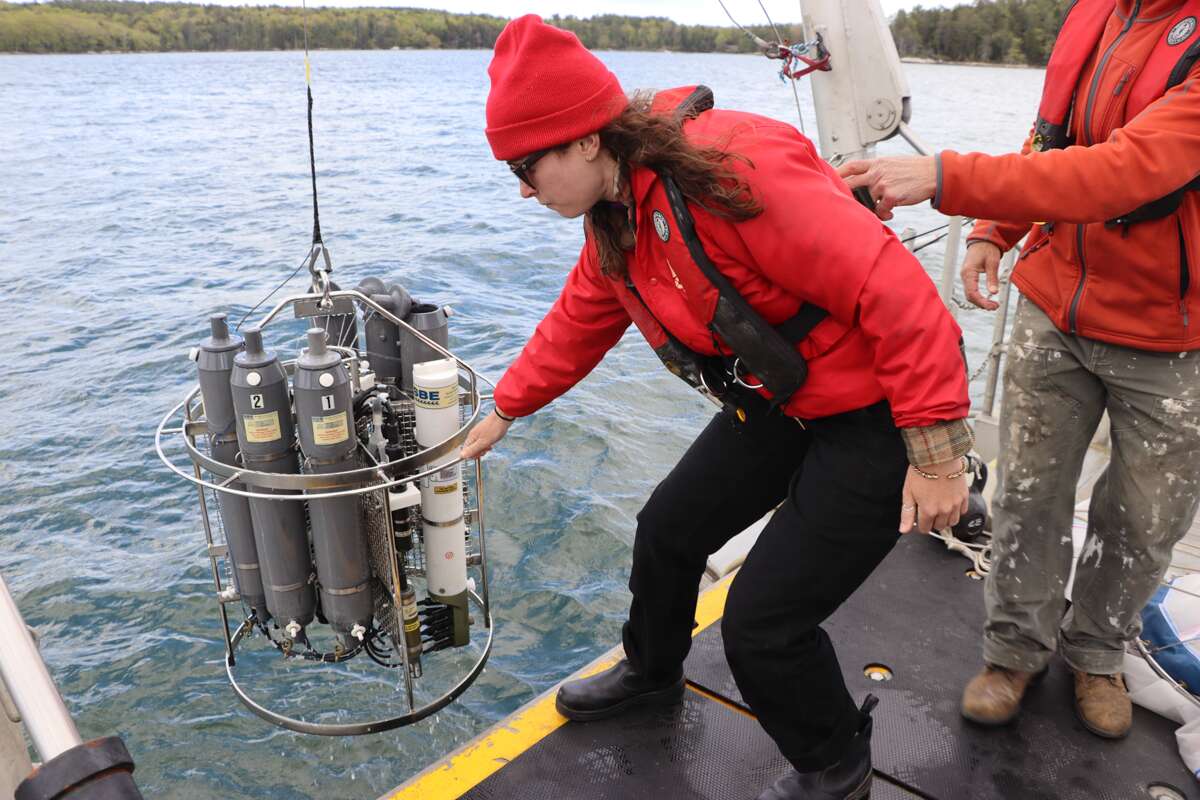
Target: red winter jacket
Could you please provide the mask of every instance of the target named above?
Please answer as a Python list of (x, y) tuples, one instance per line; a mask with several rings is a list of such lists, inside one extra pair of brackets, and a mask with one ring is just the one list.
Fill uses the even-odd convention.
[[(689, 203), (700, 239), (709, 257), (745, 299), (773, 325), (792, 317), (804, 300), (827, 310), (829, 314), (798, 347), (810, 365), (808, 380), (786, 406), (786, 413), (799, 418), (819, 418), (889, 400), (897, 426), (904, 428), (934, 426), (967, 416), (969, 401), (958, 327), (941, 302), (929, 277), (893, 233), (854, 200), (842, 180), (819, 156), (811, 142), (788, 124), (748, 113), (712, 109), (684, 123), (687, 136), (700, 145), (719, 143), (749, 160), (733, 162), (766, 210), (750, 220), (735, 222), (712, 215)], [(621, 282), (602, 275), (594, 245), (588, 240), (559, 297), (495, 390), (496, 405), (509, 415), (527, 416), (553, 400), (582, 379), (620, 338), (632, 320), (626, 306), (636, 302)], [(627, 258), (630, 277), (657, 320), (697, 353), (716, 354), (712, 335), (705, 325), (717, 294), (688, 256), (657, 175), (648, 168), (634, 167), (629, 178), (636, 210), (636, 247)], [(666, 243), (656, 231), (655, 217), (670, 224)]]

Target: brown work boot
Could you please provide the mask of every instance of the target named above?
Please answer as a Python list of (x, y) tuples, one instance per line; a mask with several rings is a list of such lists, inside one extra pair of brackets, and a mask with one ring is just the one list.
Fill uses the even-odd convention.
[(1117, 739), (1125, 737), (1129, 732), (1132, 722), (1132, 704), (1122, 675), (1099, 675), (1073, 670), (1075, 679), (1075, 710), (1084, 727), (1093, 733), (1104, 738)]
[(1018, 714), (1021, 700), (1028, 686), (1036, 679), (1041, 677), (1046, 671), (1030, 672), (1009, 669), (989, 664), (965, 686), (961, 706), (961, 713), (967, 719), (978, 724), (989, 726), (999, 726), (1011, 722)]

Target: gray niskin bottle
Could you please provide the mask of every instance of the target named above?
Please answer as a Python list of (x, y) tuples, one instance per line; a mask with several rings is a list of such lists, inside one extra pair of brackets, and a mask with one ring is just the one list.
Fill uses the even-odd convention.
[[(210, 316), (211, 336), (200, 344), (197, 358), (198, 376), (208, 429), (211, 458), (224, 464), (235, 465), (239, 448), (236, 430), (236, 419), (230, 387), (230, 376), (235, 356), (242, 348), (242, 337), (230, 335), (224, 313)], [(217, 492), (220, 513), (233, 571), (235, 585), (244, 603), (251, 607), (260, 620), (266, 621), (269, 617), (259, 564), (248, 498), (225, 492)], [(232, 482), (230, 488), (244, 490), (244, 483)]]
[[(368, 359), (378, 381), (400, 386), (402, 361), (400, 345), (401, 337), (400, 327), (371, 309), (364, 311), (364, 335)], [(399, 319), (404, 319), (412, 305), (412, 301), (407, 292), (397, 284), (384, 285), (378, 278), (368, 278), (359, 283), (359, 290)]]
[[(286, 375), (275, 353), (263, 351), (261, 331), (256, 327), (245, 330), (245, 350), (236, 356), (231, 377), (231, 387), (237, 422), (237, 433), (244, 465), (254, 471), (294, 474), (299, 472), (289, 391)], [(314, 618), (315, 596), (310, 578), (312, 567), (302, 500), (275, 500), (254, 498), (249, 502), (269, 609), (292, 639), (297, 639), (302, 629)]]
[[(348, 471), (357, 467), (356, 451), (358, 441), (354, 424), (350, 379), (339, 355), (327, 349), (325, 331), (319, 327), (307, 331), (308, 347), (298, 359), (293, 382), (298, 435), (306, 472), (319, 474)], [(324, 616), (342, 640), (349, 634), (360, 642), (372, 623), (373, 609), (367, 545), (361, 522), (358, 495), (308, 501), (313, 546)]]
[[(444, 348), (448, 348), (448, 315), (446, 307), (423, 303), (413, 305), (405, 321), (412, 327)], [(401, 329), (400, 346), (402, 354), (402, 388), (411, 394), (413, 387), (413, 365), (445, 358), (443, 354), (435, 350), (404, 329)]]

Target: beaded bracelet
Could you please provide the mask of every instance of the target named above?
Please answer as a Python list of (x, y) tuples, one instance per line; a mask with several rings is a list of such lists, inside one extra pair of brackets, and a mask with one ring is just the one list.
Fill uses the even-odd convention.
[(494, 407), (493, 412), (497, 417), (504, 421), (509, 423), (513, 422), (518, 418), (506, 415), (499, 410), (498, 407)]
[(944, 476), (933, 473), (926, 472), (916, 465), (910, 465), (913, 470), (923, 478), (936, 480), (944, 478), (947, 479), (954, 479), (964, 476), (969, 470), (969, 460), (964, 456), (962, 456), (962, 468), (958, 471)]

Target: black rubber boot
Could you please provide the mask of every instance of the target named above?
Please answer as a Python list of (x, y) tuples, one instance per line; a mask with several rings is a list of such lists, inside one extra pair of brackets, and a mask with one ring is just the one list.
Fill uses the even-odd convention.
[(840, 761), (819, 771), (803, 773), (793, 770), (760, 795), (757, 800), (865, 800), (869, 798), (872, 778), (872, 769), (870, 745), (872, 722), (869, 714), (879, 701), (874, 695), (868, 695), (862, 704), (861, 712), (869, 716), (852, 739), (846, 753)]
[(623, 659), (609, 669), (590, 677), (568, 682), (560, 686), (556, 699), (556, 708), (564, 717), (576, 721), (591, 721), (613, 716), (632, 708), (651, 705), (667, 705), (677, 703), (683, 695), (685, 681), (681, 671), (677, 678), (667, 683), (650, 683), (632, 669), (627, 660)]

